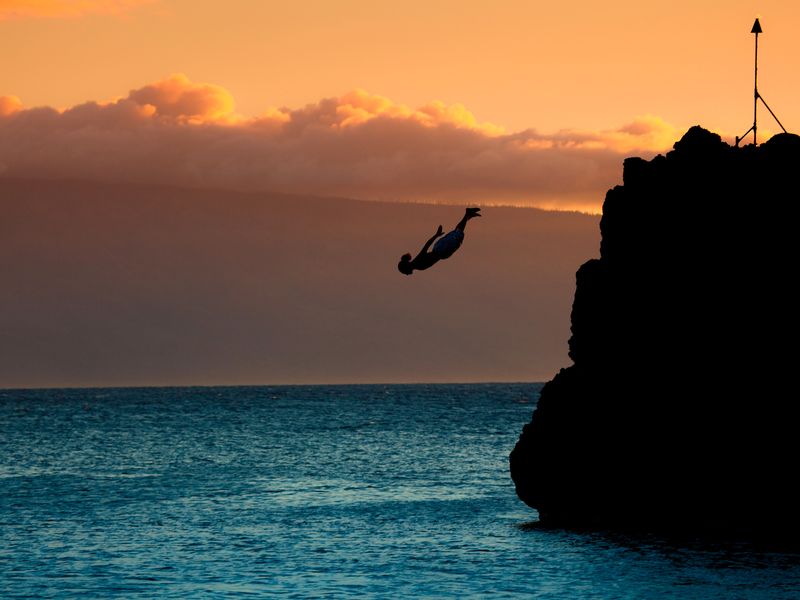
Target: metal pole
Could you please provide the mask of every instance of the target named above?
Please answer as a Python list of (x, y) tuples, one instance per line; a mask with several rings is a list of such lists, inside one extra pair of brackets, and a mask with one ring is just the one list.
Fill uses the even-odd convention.
[(755, 147), (757, 144), (757, 105), (759, 97), (759, 93), (757, 87), (758, 63), (758, 38), (759, 32), (755, 30), (755, 44), (754, 77), (754, 121), (753, 125), (754, 145)]
[(736, 136), (735, 141), (736, 148), (752, 130), (753, 134), (753, 145), (757, 146), (757, 108), (759, 99), (761, 101), (778, 124), (785, 133), (787, 132), (785, 128), (772, 110), (760, 94), (757, 87), (758, 69), (758, 35), (763, 32), (758, 18), (756, 18), (750, 33), (755, 34), (754, 74), (754, 118), (752, 127), (745, 132), (741, 137)]
[(778, 118), (766, 102), (764, 98), (759, 94), (758, 98), (759, 98), (764, 105), (768, 110), (778, 124), (780, 126), (784, 133), (789, 133), (786, 129), (782, 124)]

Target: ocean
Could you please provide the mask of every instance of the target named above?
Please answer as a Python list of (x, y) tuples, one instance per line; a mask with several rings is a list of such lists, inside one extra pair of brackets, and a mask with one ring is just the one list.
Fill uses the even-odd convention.
[(800, 598), (800, 553), (740, 543), (545, 529), (536, 525), (537, 513), (517, 500), (508, 472), (508, 454), (536, 404), (540, 383), (466, 385), (392, 385), (16, 390), (0, 391), (0, 595), (4, 598), (122, 598), (351, 597), (722, 598)]

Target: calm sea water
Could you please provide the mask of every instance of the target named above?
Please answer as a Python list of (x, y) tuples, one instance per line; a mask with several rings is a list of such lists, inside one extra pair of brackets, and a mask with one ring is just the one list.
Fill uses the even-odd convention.
[(654, 537), (544, 530), (535, 526), (536, 514), (517, 500), (508, 473), (507, 456), (536, 402), (539, 384), (350, 386), (0, 391), (0, 591), (3, 598), (42, 597), (120, 598), (273, 596), (459, 597), (624, 598), (800, 598), (800, 554), (733, 544), (677, 543)]

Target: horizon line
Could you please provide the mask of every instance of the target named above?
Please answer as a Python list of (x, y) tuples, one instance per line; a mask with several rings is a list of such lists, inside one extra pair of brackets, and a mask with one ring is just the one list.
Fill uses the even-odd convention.
[(419, 386), (423, 385), (436, 386), (471, 385), (505, 385), (520, 384), (529, 385), (544, 384), (547, 380), (535, 381), (509, 380), (505, 381), (494, 381), (468, 381), (464, 382), (452, 381), (418, 382), (330, 383), (290, 383), (268, 384), (221, 384), (167, 385), (148, 384), (140, 385), (114, 385), (106, 386), (96, 385), (74, 386), (12, 387), (0, 387), (0, 395), (9, 392), (40, 391), (69, 390), (102, 390), (115, 389), (120, 390), (125, 389), (129, 390), (144, 389), (188, 389), (201, 388), (205, 389), (222, 388), (260, 388), (283, 387), (343, 387), (366, 386)]

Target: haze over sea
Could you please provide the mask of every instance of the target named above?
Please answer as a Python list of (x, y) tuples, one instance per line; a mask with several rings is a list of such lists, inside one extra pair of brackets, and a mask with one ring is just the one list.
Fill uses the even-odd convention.
[(356, 595), (378, 597), (531, 596), (547, 598), (797, 598), (800, 594), (800, 553), (742, 544), (537, 528), (536, 513), (518, 501), (508, 474), (507, 456), (535, 405), (541, 385), (519, 384), (321, 386), (11, 390), (0, 391), (0, 595), (4, 598), (43, 597), (123, 598), (268, 596), (307, 597)]

